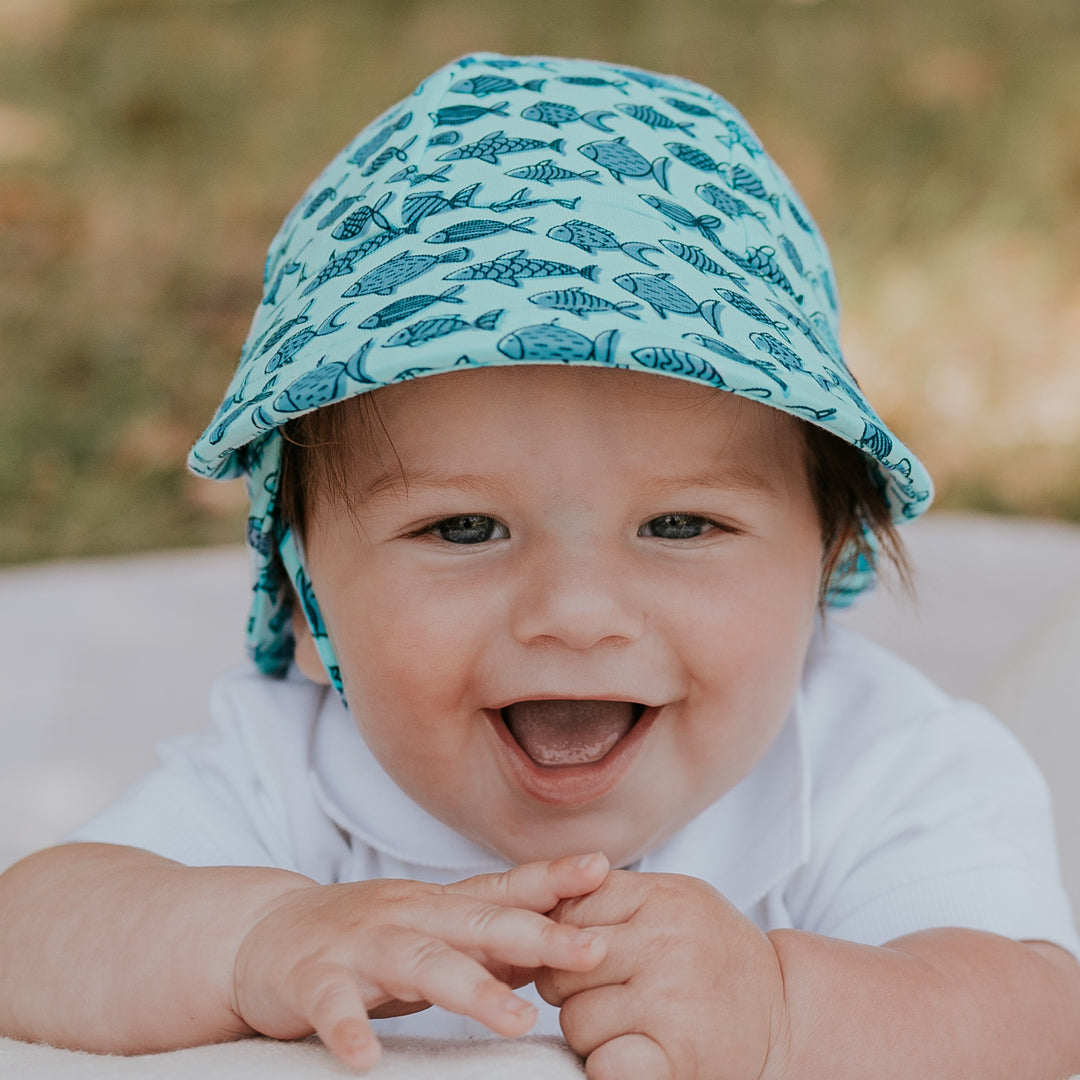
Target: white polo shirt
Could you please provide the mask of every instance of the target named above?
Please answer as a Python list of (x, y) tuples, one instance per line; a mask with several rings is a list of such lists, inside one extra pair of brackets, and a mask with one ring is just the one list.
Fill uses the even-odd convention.
[[(1050, 941), (1080, 956), (1080, 943), (1060, 877), (1048, 789), (1031, 759), (1007, 729), (974, 703), (953, 701), (910, 666), (856, 635), (833, 626), (815, 637), (791, 716), (764, 758), (748, 776), (632, 869), (693, 875), (707, 881), (763, 930), (792, 927), (867, 944), (881, 944), (907, 933), (936, 926), (963, 926), (1013, 938)], [(246, 667), (219, 679), (211, 695), (214, 729), (160, 744), (161, 766), (68, 839), (133, 845), (190, 865), (260, 865), (289, 869), (325, 883), (392, 877), (446, 883), (478, 873), (507, 869), (507, 863), (458, 834), (412, 801), (380, 767), (337, 697), (295, 673), (279, 682)], [(462, 1036), (487, 1031), (471, 1020), (432, 1010), (378, 1023), (384, 1033)], [(537, 1033), (559, 1033), (557, 1011), (533, 996), (541, 1012)]]

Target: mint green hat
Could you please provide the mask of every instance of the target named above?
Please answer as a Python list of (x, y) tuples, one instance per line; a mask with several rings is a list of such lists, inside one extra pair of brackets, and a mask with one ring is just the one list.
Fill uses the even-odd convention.
[[(838, 344), (837, 292), (825, 243), (799, 197), (738, 112), (712, 90), (684, 79), (590, 60), (473, 54), (446, 65), (362, 131), (312, 184), (275, 236), (266, 259), (264, 293), (224, 402), (190, 454), (189, 467), (209, 478), (247, 477), (252, 504), (248, 535), (255, 566), (254, 600), (247, 633), (251, 655), (264, 672), (281, 675), (291, 661), (290, 582), (300, 598), (328, 671), (340, 690), (337, 663), (294, 537), (277, 509), (280, 426), (307, 412), (392, 383), (472, 366), (535, 363), (622, 367), (693, 381), (764, 403), (822, 427), (862, 450), (873, 463), (895, 522), (917, 517), (929, 504), (933, 486), (923, 466), (877, 416), (846, 366)], [(849, 557), (830, 581), (829, 602), (842, 606), (873, 582), (874, 566)]]

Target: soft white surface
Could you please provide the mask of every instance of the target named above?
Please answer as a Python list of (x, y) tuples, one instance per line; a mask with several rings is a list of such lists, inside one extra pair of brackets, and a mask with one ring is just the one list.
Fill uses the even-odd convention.
[[(0, 868), (56, 838), (101, 808), (154, 763), (153, 744), (162, 737), (206, 726), (206, 690), (211, 680), (240, 661), (247, 602), (247, 561), (242, 549), (230, 549), (53, 565), (0, 572), (0, 739)], [(1080, 907), (1080, 787), (1074, 780), (1080, 756), (1080, 527), (933, 513), (904, 530), (918, 573), (918, 606), (883, 590), (840, 618), (912, 660), (951, 692), (988, 703), (1026, 743), (1052, 784), (1066, 881), (1076, 907)], [(0, 1040), (0, 1078), (75, 1080), (188, 1077), (228, 1080), (347, 1076), (317, 1043), (280, 1044), (260, 1039), (140, 1058), (103, 1058)], [(582, 1076), (578, 1063), (555, 1040), (453, 1044), (393, 1042), (372, 1076), (376, 1080), (563, 1080)]]
[[(0, 1039), (0, 1077), (22, 1080), (148, 1080), (317, 1080), (357, 1075), (335, 1061), (317, 1040), (289, 1043), (259, 1039), (129, 1058), (91, 1055)], [(585, 1075), (578, 1058), (557, 1038), (526, 1038), (515, 1040), (430, 1040), (386, 1038), (380, 1062), (365, 1076), (374, 1080), (580, 1080)]]

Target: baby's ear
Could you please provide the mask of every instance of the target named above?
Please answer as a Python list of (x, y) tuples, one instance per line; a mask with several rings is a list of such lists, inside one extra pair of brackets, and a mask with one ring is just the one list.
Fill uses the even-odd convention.
[(330, 680), (318, 652), (310, 628), (298, 602), (294, 598), (291, 614), (291, 626), (295, 642), (294, 660), (301, 673), (314, 683), (330, 686)]

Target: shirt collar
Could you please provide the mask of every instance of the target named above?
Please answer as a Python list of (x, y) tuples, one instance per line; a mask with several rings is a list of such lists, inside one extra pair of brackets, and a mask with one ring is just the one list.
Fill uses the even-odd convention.
[[(810, 770), (803, 734), (803, 704), (801, 691), (780, 733), (756, 767), (742, 781), (637, 864), (641, 871), (691, 873), (710, 882), (741, 910), (747, 910), (809, 859)], [(313, 731), (310, 764), (313, 786), (324, 810), (339, 828), (378, 851), (404, 863), (468, 875), (507, 869), (506, 861), (464, 837), (414, 802), (380, 766), (337, 696), (327, 692)]]

